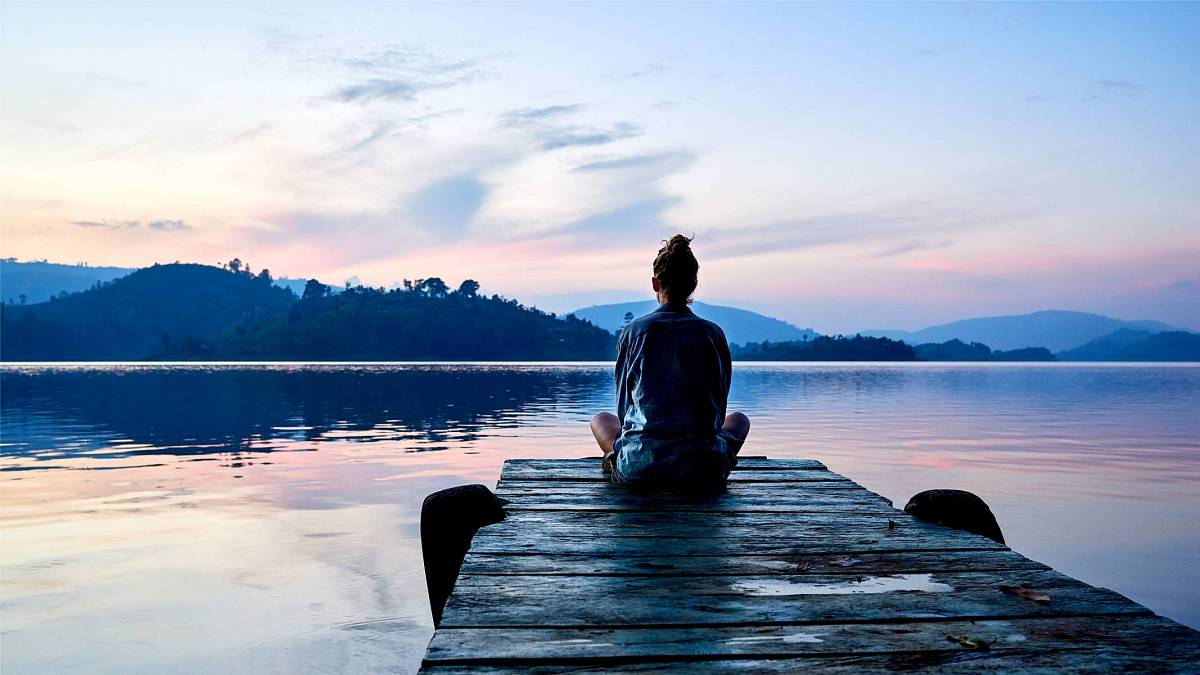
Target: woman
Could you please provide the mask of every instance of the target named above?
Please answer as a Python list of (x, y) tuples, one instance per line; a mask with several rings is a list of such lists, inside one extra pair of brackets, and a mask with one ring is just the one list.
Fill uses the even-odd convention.
[(739, 412), (725, 414), (731, 379), (731, 359), (728, 344), (720, 326), (696, 316), (688, 307), (698, 282), (698, 264), (687, 237), (676, 235), (660, 249), (653, 265), (652, 285), (661, 307), (627, 325), (620, 335), (616, 374), (618, 414), (600, 413), (591, 420), (591, 429), (604, 454), (603, 466), (615, 481), (645, 489), (684, 492), (720, 491), (750, 428), (749, 418)]

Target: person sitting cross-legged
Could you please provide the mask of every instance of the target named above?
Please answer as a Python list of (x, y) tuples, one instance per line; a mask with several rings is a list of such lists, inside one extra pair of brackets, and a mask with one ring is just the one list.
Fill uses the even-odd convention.
[(677, 234), (660, 249), (653, 265), (652, 285), (660, 305), (656, 310), (629, 323), (620, 334), (616, 367), (617, 416), (603, 411), (592, 418), (591, 429), (604, 454), (603, 465), (614, 481), (649, 491), (714, 492), (722, 489), (750, 429), (750, 420), (743, 413), (726, 411), (731, 379), (731, 356), (722, 328), (697, 316), (687, 307), (698, 282), (698, 263), (691, 249), (689, 238)]

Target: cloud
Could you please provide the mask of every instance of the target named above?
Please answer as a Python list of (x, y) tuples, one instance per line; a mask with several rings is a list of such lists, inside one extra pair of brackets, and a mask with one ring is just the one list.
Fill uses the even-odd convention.
[(581, 172), (613, 171), (630, 169), (651, 168), (672, 171), (680, 169), (694, 161), (695, 156), (687, 152), (667, 152), (654, 154), (640, 155), (593, 161), (576, 166), (572, 171)]
[(607, 129), (572, 127), (549, 128), (540, 130), (537, 135), (541, 142), (543, 149), (548, 150), (577, 146), (592, 146), (608, 144), (617, 141), (638, 136), (644, 132), (641, 128), (631, 123), (622, 121), (616, 123)]
[(885, 249), (874, 254), (870, 257), (881, 258), (893, 257), (916, 251), (933, 250), (944, 248), (951, 246), (954, 242), (948, 240), (933, 242), (918, 240), (910, 240)]
[(1138, 83), (1130, 81), (1106, 79), (1101, 79), (1090, 82), (1092, 93), (1086, 97), (1086, 100), (1094, 101), (1099, 100), (1127, 99), (1137, 97), (1144, 91), (1145, 87)]
[(537, 140), (544, 150), (552, 150), (569, 147), (605, 145), (616, 141), (641, 135), (644, 131), (638, 126), (626, 121), (617, 122), (608, 128), (567, 124), (558, 120), (584, 110), (585, 105), (576, 103), (554, 105), (537, 108), (524, 108), (508, 111), (500, 116), (500, 122), (503, 127), (525, 130)]
[(481, 206), (488, 193), (488, 188), (474, 175), (464, 174), (439, 181), (423, 189), (411, 198), (409, 206), (419, 225), (435, 227), (440, 230), (456, 233), (467, 227)]
[(331, 98), (344, 102), (364, 102), (380, 100), (388, 100), (411, 101), (415, 100), (418, 87), (412, 83), (400, 80), (388, 79), (371, 79), (360, 83), (340, 88), (331, 94)]
[(437, 77), (476, 71), (480, 69), (480, 60), (473, 58), (444, 58), (433, 53), (426, 48), (410, 44), (389, 44), (373, 50), (365, 51), (350, 55), (340, 55), (332, 60), (349, 70), (372, 72), (403, 72), (432, 77)]
[(70, 224), (80, 227), (91, 229), (118, 230), (132, 230), (147, 229), (159, 232), (168, 232), (188, 230), (192, 227), (179, 219), (161, 219), (148, 221), (130, 220), (115, 220), (104, 219), (100, 220), (90, 220), (72, 221)]
[[(876, 244), (902, 236), (913, 237), (909, 242), (883, 250), (878, 257), (892, 256), (921, 248), (926, 237), (948, 232), (962, 233), (981, 226), (1002, 222), (1011, 223), (1029, 214), (1013, 210), (982, 213), (975, 209), (967, 209), (957, 200), (933, 201), (899, 204), (872, 210), (823, 214), (743, 228), (716, 228), (703, 233), (707, 243), (718, 244), (718, 257), (736, 257), (847, 244)], [(914, 241), (918, 247), (907, 248)]]
[(502, 116), (507, 126), (521, 126), (532, 120), (536, 120), (567, 115), (585, 110), (584, 104), (560, 104), (537, 108), (523, 108), (510, 111)]
[(657, 62), (653, 62), (643, 67), (632, 70), (621, 71), (612, 76), (614, 80), (621, 80), (640, 79), (648, 77), (658, 77), (666, 74), (669, 70), (669, 66)]
[(267, 29), (263, 31), (267, 52), (310, 77), (331, 77), (348, 83), (325, 95), (324, 99), (346, 103), (364, 103), (378, 101), (410, 102), (415, 100), (425, 91), (448, 88), (488, 78), (492, 75), (478, 59), (437, 53), (422, 46), (390, 43), (350, 47), (332, 44), (327, 36), (318, 34), (305, 35), (278, 29)]

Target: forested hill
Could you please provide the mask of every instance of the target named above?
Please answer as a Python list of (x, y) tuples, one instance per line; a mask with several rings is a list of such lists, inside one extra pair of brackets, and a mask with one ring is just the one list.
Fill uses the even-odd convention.
[(240, 323), (265, 320), (284, 314), (296, 298), (290, 291), (273, 286), (269, 276), (255, 276), (197, 264), (171, 264), (145, 268), (86, 291), (27, 306), (6, 305), (0, 311), (0, 358), (5, 361), (56, 360), (133, 360), (158, 358), (166, 348), (182, 340), (216, 335)]
[(469, 280), (453, 291), (438, 279), (421, 280), (390, 291), (358, 287), (336, 294), (313, 280), (301, 297), (274, 285), (269, 274), (197, 265), (177, 264), (150, 267), (84, 292), (28, 306), (7, 305), (0, 309), (0, 361), (140, 360), (517, 360), (612, 359), (615, 351), (613, 335), (573, 316), (563, 319), (519, 305), (517, 301), (479, 295), (479, 284)]

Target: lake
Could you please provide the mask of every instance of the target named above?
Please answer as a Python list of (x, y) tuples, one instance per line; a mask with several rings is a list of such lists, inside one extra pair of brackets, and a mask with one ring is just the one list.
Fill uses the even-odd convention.
[[(419, 515), (422, 499), (433, 491), (474, 481), (494, 485), (505, 458), (596, 455), (586, 422), (594, 412), (614, 405), (610, 364), (448, 365), (134, 365), (5, 366), (0, 371), (0, 574), (2, 593), (0, 668), (6, 674), (49, 672), (355, 672), (415, 670), (432, 631), (419, 550)], [(957, 487), (977, 493), (990, 504), (1012, 548), (1089, 583), (1114, 589), (1174, 620), (1200, 628), (1200, 367), (1184, 365), (736, 364), (730, 405), (751, 415), (754, 427), (743, 453), (781, 458), (815, 458), (902, 506), (918, 490)]]

